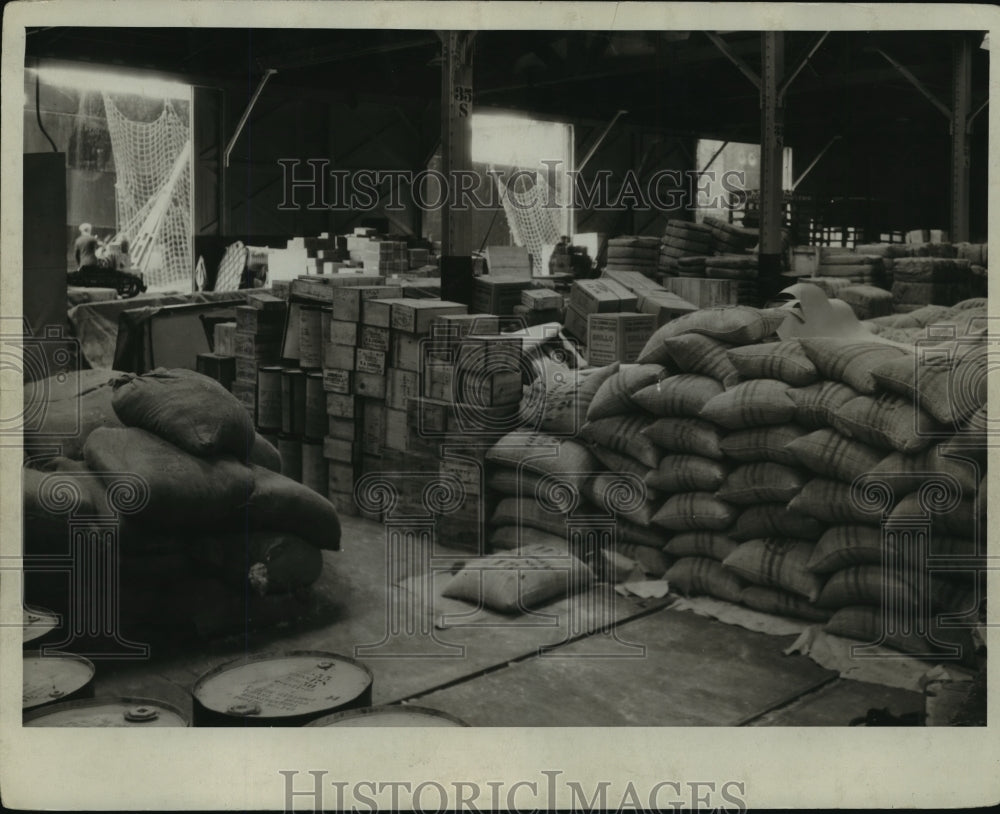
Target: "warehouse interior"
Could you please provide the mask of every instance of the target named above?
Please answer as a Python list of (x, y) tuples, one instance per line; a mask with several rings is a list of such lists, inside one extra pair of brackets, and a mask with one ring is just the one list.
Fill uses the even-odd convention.
[[(24, 71), (24, 313), (33, 353), (24, 361), (25, 724), (67, 727), (98, 713), (122, 725), (267, 726), (924, 726), (985, 725), (988, 39), (984, 31), (674, 31), (133, 28), (28, 28)], [(452, 198), (461, 174), (477, 179), (472, 207)], [(444, 195), (417, 185), (418, 177), (450, 183)]]

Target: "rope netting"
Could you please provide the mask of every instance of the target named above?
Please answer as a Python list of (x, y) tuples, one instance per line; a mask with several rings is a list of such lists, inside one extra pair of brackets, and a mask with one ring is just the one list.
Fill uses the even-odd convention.
[(191, 274), (190, 190), (191, 186), (190, 134), (187, 119), (178, 114), (170, 100), (165, 100), (162, 113), (152, 122), (133, 121), (126, 117), (108, 94), (103, 94), (116, 172), (117, 229), (133, 246), (133, 265), (143, 271), (148, 287), (188, 285)]
[(495, 175), (511, 234), (516, 245), (525, 247), (531, 256), (533, 274), (545, 274), (547, 258), (543, 256), (543, 246), (556, 244), (561, 236), (563, 214), (561, 209), (545, 205), (550, 199), (549, 186), (542, 173), (536, 173), (534, 183), (529, 184), (523, 174), (518, 176), (513, 189), (499, 175)]

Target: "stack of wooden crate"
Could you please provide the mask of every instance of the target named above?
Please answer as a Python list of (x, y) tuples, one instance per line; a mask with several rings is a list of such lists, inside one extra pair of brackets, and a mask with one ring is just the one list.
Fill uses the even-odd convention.
[(435, 320), (422, 359), (421, 396), (407, 399), (406, 462), (438, 473), (438, 501), (412, 488), (405, 497), (416, 510), (435, 512), (438, 537), (448, 546), (479, 551), (486, 545), (486, 523), (494, 508), (486, 486), (486, 454), (500, 438), (518, 427), (524, 368), (524, 338), (517, 334), (499, 334), (500, 320), (496, 315), (444, 315)]
[(235, 379), (232, 386), (232, 392), (241, 402), (256, 422), (257, 414), (257, 387), (258, 371), (261, 366), (275, 364), (280, 360), (286, 316), (286, 304), (283, 300), (264, 292), (248, 294), (248, 305), (236, 307), (236, 324), (233, 339), (233, 355), (235, 359)]

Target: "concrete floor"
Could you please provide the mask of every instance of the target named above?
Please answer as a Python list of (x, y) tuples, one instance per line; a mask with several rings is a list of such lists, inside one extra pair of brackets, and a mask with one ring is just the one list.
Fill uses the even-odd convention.
[(508, 617), (439, 596), (441, 586), (468, 553), (443, 548), (421, 553), (403, 570), (388, 571), (386, 529), (379, 523), (346, 517), (341, 552), (326, 552), (325, 572), (313, 589), (317, 612), (311, 620), (288, 627), (193, 644), (173, 653), (155, 649), (147, 662), (99, 662), (95, 693), (156, 697), (190, 710), (189, 689), (200, 674), (223, 662), (251, 653), (288, 650), (328, 650), (363, 661), (374, 673), (373, 703), (407, 701), (448, 712), (476, 726), (669, 726), (720, 725), (844, 726), (874, 707), (887, 707), (895, 715), (924, 709), (920, 694), (842, 679), (802, 655), (783, 655), (793, 637), (765, 635), (665, 607), (671, 600), (635, 600), (594, 589), (584, 596), (554, 602), (529, 615)]

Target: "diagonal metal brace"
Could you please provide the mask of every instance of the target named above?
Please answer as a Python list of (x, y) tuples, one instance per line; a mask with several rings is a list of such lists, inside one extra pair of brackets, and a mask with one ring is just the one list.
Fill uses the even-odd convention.
[(874, 47), (871, 49), (879, 54), (898, 70), (901, 75), (905, 78), (924, 96), (950, 120), (953, 116), (952, 110), (942, 102), (914, 75), (905, 67), (880, 48)]
[(787, 78), (779, 88), (778, 93), (779, 103), (794, 80), (803, 69), (828, 36), (830, 32), (827, 31), (822, 33), (816, 40), (805, 55), (791, 72)]
[(715, 32), (705, 31), (704, 33), (723, 55), (727, 57), (755, 86), (759, 90), (761, 87), (761, 80), (759, 75), (740, 57), (732, 50), (727, 42)]
[(230, 159), (231, 153), (250, 115), (270, 76), (278, 72), (272, 68), (265, 71), (239, 122), (233, 135), (226, 146), (224, 153), (224, 167), (228, 168), (230, 164)]

